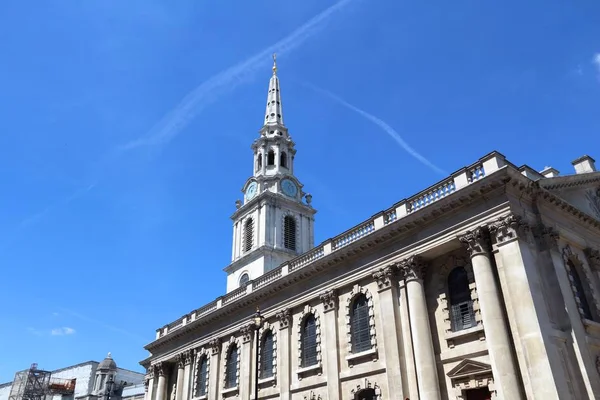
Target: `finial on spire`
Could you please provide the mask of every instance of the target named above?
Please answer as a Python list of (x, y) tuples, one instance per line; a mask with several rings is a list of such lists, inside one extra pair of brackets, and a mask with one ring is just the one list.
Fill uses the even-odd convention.
[(276, 57), (276, 53), (273, 53), (273, 68), (272, 66), (273, 74), (275, 75), (277, 71)]
[(107, 357), (108, 358), (112, 358), (111, 352), (108, 352)]

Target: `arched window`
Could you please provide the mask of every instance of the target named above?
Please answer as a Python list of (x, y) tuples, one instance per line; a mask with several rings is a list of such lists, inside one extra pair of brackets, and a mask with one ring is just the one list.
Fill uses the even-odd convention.
[(251, 250), (253, 245), (254, 224), (253, 219), (254, 218), (249, 218), (245, 221), (244, 228), (244, 233), (243, 250), (247, 252)]
[(590, 306), (588, 301), (586, 295), (583, 283), (579, 274), (576, 267), (573, 262), (569, 261), (570, 272), (573, 279), (573, 283), (575, 288), (575, 293), (579, 301), (579, 306), (583, 312), (583, 316), (585, 319), (592, 320), (592, 315)]
[(284, 217), (284, 248), (296, 251), (296, 219), (292, 216), (288, 215)]
[(360, 294), (355, 298), (352, 308), (350, 319), (352, 352), (357, 353), (371, 349), (370, 323), (368, 299), (364, 294)]
[(314, 365), (318, 363), (317, 354), (317, 342), (316, 321), (314, 315), (310, 314), (304, 319), (302, 328), (301, 345), (302, 343), (301, 354), (301, 367), (306, 367)]
[(228, 388), (237, 387), (237, 380), (238, 358), (238, 350), (236, 344), (232, 344), (229, 349), (227, 356), (226, 368), (225, 375), (225, 387)]
[(269, 150), (268, 154), (267, 155), (267, 165), (271, 166), (274, 165), (275, 165), (275, 154), (273, 150)]
[(280, 156), (280, 166), (283, 167), (287, 168), (287, 156), (286, 152), (282, 152)]
[(261, 345), (260, 360), (260, 378), (263, 379), (268, 378), (273, 376), (273, 353), (274, 349), (273, 340), (273, 334), (271, 330), (268, 330), (263, 336)]
[(208, 368), (208, 360), (206, 355), (202, 355), (200, 361), (197, 366), (196, 377), (196, 390), (195, 397), (203, 396), (206, 395), (207, 390)]
[(451, 320), (451, 327), (452, 331), (460, 331), (475, 326), (476, 323), (473, 308), (473, 303), (470, 292), (468, 275), (464, 267), (455, 267), (450, 273), (448, 277), (449, 304)]
[(245, 285), (249, 282), (249, 275), (247, 273), (243, 273), (239, 280), (239, 286), (241, 287)]
[(357, 392), (354, 397), (354, 400), (376, 400), (376, 393), (374, 389), (372, 388), (366, 388)]
[(257, 171), (261, 169), (262, 167), (262, 154), (258, 152), (256, 164), (256, 169)]

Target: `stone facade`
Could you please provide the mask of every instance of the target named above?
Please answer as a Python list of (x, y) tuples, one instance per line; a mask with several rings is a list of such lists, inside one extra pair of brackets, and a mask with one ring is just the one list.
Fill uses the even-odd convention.
[[(386, 400), (580, 399), (600, 399), (600, 216), (597, 211), (600, 174), (587, 156), (575, 162), (576, 175), (559, 176), (556, 170), (546, 176), (526, 166), (517, 167), (495, 151), (435, 185), (339, 235), (287, 261), (233, 291), (157, 330), (156, 340), (145, 347), (152, 355), (141, 363), (147, 370), (147, 400), (253, 399), (256, 384), (260, 399)], [(265, 319), (260, 329), (254, 330), (250, 322), (258, 306)]]

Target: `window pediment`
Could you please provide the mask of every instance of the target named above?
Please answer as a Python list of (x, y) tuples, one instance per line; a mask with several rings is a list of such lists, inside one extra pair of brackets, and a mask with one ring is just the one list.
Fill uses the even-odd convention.
[(491, 374), (492, 372), (491, 366), (488, 364), (472, 360), (467, 359), (462, 361), (455, 367), (447, 373), (447, 376), (453, 379), (486, 374)]

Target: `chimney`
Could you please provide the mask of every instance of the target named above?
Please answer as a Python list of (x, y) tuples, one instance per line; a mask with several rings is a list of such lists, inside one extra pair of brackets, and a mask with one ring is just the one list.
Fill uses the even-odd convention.
[(574, 167), (577, 174), (596, 172), (595, 161), (593, 158), (587, 155), (585, 155), (571, 162)]
[(559, 175), (559, 171), (554, 168), (547, 166), (540, 172), (545, 178), (550, 178), (555, 177)]

